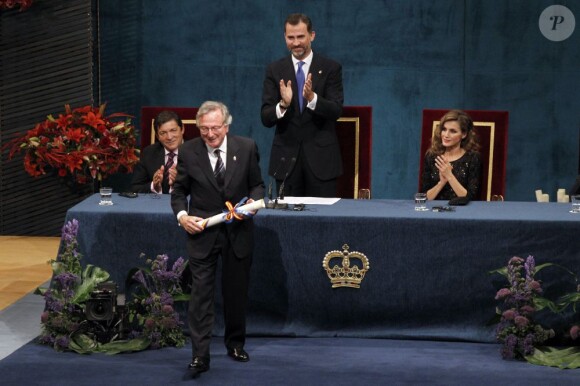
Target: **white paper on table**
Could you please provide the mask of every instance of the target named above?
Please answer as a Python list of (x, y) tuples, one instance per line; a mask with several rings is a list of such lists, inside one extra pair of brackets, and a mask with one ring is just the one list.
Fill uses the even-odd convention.
[[(205, 219), (198, 221), (198, 224), (202, 225), (205, 222), (207, 222), (205, 226), (207, 228), (221, 223), (226, 221), (226, 216), (229, 212), (224, 212), (226, 213), (221, 213)], [(236, 207), (236, 211), (243, 211), (250, 212), (258, 210), (265, 207), (264, 199), (260, 199), (251, 203), (243, 205), (237, 208)]]
[(334, 198), (312, 197), (301, 197), (287, 196), (282, 200), (278, 200), (278, 203), (287, 204), (298, 204), (319, 205), (333, 205), (341, 199), (339, 198)]

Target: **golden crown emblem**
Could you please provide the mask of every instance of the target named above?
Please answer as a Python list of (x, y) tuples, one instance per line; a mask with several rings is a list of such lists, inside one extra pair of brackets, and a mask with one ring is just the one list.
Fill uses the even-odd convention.
[[(366, 273), (370, 268), (369, 260), (363, 253), (355, 251), (349, 253), (349, 246), (346, 244), (343, 245), (343, 251), (334, 250), (327, 253), (324, 258), (322, 264), (323, 268), (325, 269), (330, 280), (333, 288), (341, 287), (360, 288), (360, 285)], [(342, 260), (342, 266), (334, 265), (334, 267), (330, 268), (330, 261), (333, 259), (340, 259)], [(351, 266), (351, 259), (357, 259), (362, 266), (355, 265)]]

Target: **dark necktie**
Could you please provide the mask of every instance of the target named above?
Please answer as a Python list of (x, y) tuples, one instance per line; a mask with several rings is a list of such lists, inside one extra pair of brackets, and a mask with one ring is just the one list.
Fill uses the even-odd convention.
[(169, 152), (167, 155), (167, 161), (165, 165), (164, 170), (162, 186), (162, 193), (166, 193), (165, 194), (169, 193), (170, 188), (169, 185), (169, 172), (170, 168), (174, 165), (174, 158), (176, 154), (173, 152)]
[(305, 76), (302, 67), (305, 63), (306, 62), (300, 61), (298, 64), (298, 69), (296, 75), (297, 84), (298, 92), (298, 97), (300, 109), (300, 111), (303, 111), (304, 102), (303, 91), (304, 86), (305, 82)]
[(223, 187), (224, 181), (225, 171), (225, 167), (221, 157), (221, 153), (219, 149), (215, 149), (214, 154), (216, 155), (217, 159), (214, 171), (214, 175), (218, 184), (219, 188)]

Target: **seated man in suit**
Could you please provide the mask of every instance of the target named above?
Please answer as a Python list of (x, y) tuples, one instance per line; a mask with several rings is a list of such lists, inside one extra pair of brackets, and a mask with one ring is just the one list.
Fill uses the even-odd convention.
[(167, 194), (171, 192), (176, 175), (176, 169), (178, 153), (178, 148), (183, 142), (184, 130), (182, 122), (180, 118), (175, 112), (166, 110), (159, 113), (154, 121), (154, 128), (157, 140), (155, 143), (148, 146), (142, 150), (140, 161), (135, 167), (131, 185), (131, 191), (141, 193), (150, 193)]

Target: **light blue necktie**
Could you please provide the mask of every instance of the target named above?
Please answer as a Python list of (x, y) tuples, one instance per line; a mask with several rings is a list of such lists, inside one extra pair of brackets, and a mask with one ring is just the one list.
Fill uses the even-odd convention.
[(303, 90), (305, 82), (305, 76), (302, 67), (305, 63), (306, 62), (300, 61), (298, 64), (298, 69), (296, 75), (297, 84), (298, 92), (298, 97), (300, 109), (301, 113), (303, 110), (304, 103)]

